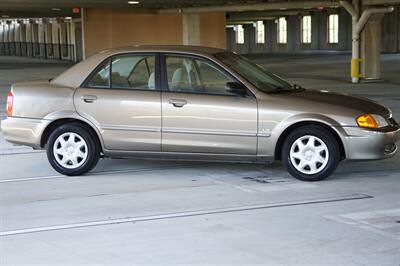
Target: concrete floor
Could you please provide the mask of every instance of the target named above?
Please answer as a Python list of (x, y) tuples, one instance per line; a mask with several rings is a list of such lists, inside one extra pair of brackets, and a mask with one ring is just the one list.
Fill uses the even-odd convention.
[[(297, 181), (288, 175), (281, 164), (263, 165), (124, 160), (103, 159), (91, 174), (80, 177), (59, 176), (48, 164), (44, 152), (34, 152), (30, 149), (7, 144), (0, 135), (0, 265), (36, 264), (41, 265), (143, 265), (147, 264), (168, 265), (215, 264), (236, 265), (400, 265), (400, 155), (386, 161), (350, 163), (342, 163), (334, 174), (326, 181), (314, 183)], [(383, 77), (386, 82), (353, 85), (347, 82), (349, 55), (319, 54), (315, 55), (275, 55), (251, 56), (254, 60), (294, 82), (309, 88), (321, 88), (370, 97), (392, 108), (395, 116), (400, 120), (400, 55), (383, 55)], [(65, 63), (6, 57), (0, 57), (0, 89), (1, 119), (4, 119), (4, 97), (12, 82), (40, 78), (50, 78), (69, 66)]]

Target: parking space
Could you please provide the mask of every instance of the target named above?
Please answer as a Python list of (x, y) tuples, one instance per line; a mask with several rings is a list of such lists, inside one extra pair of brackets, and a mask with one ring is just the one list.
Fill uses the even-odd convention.
[[(283, 265), (299, 264), (372, 265), (398, 265), (400, 257), (400, 155), (384, 161), (342, 163), (334, 174), (326, 181), (309, 183), (296, 180), (289, 175), (280, 163), (264, 165), (229, 163), (103, 159), (91, 173), (84, 176), (70, 177), (59, 175), (48, 164), (45, 152), (12, 145), (4, 141), (0, 131), (0, 254), (0, 265), (35, 264), (41, 265), (70, 264), (114, 265), (169, 264), (260, 264)], [(400, 55), (383, 55), (383, 83), (350, 84), (345, 80), (349, 54), (306, 54), (249, 56), (251, 59), (295, 83), (311, 89), (323, 89), (369, 97), (391, 108), (395, 117), (400, 117)], [(64, 62), (2, 57), (0, 63), (1, 120), (4, 116), (4, 98), (12, 82), (34, 79), (49, 79), (71, 66)]]

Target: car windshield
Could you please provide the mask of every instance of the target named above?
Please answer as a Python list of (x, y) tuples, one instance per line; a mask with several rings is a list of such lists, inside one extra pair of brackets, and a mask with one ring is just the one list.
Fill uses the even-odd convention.
[(249, 82), (259, 89), (264, 92), (271, 93), (285, 91), (293, 91), (299, 89), (300, 87), (293, 85), (276, 75), (265, 70), (263, 67), (256, 64), (244, 57), (230, 52), (225, 52), (221, 53), (218, 53), (214, 55), (216, 58), (232, 69)]

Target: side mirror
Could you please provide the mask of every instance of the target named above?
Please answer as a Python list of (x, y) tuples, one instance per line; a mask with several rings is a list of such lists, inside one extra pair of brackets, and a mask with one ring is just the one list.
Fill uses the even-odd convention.
[(247, 88), (242, 84), (238, 82), (227, 82), (225, 86), (226, 91), (230, 93), (242, 96), (245, 96), (247, 93)]

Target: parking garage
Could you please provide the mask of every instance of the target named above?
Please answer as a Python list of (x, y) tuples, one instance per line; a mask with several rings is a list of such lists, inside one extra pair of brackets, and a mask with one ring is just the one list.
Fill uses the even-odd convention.
[[(328, 179), (317, 182), (305, 182), (292, 178), (280, 161), (264, 164), (176, 160), (151, 160), (119, 158), (102, 158), (92, 171), (82, 176), (67, 176), (57, 173), (47, 161), (46, 152), (7, 142), (0, 130), (0, 261), (2, 265), (124, 265), (200, 265), (398, 265), (400, 258), (400, 192), (399, 188), (400, 166), (399, 154), (386, 160), (353, 162), (343, 161)], [(0, 120), (6, 119), (6, 96), (14, 83), (43, 79), (52, 79), (77, 63), (105, 49), (141, 45), (195, 45), (226, 49), (241, 55), (294, 84), (298, 84), (307, 89), (328, 91), (369, 98), (390, 108), (394, 117), (400, 120), (400, 1), (390, 0), (316, 1), (96, 1), (37, 1), (20, 0), (0, 2)]]

